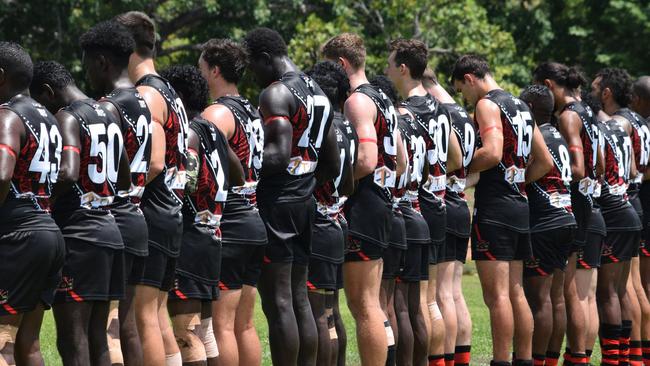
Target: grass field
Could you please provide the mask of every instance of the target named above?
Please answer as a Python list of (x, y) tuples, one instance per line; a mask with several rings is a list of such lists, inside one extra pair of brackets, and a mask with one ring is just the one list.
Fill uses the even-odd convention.
[[(488, 311), (483, 302), (480, 284), (472, 264), (468, 264), (469, 273), (463, 277), (463, 289), (473, 321), (472, 360), (472, 365), (488, 365), (491, 357), (491, 343)], [(41, 339), (42, 345), (42, 350), (47, 365), (62, 365), (56, 349), (54, 323), (51, 312), (47, 312), (43, 326)], [(341, 298), (341, 310), (346, 326), (349, 341), (347, 351), (347, 364), (352, 366), (359, 365), (359, 359), (354, 331), (354, 323), (345, 303), (345, 299)], [(271, 365), (268, 343), (268, 330), (266, 320), (258, 303), (256, 310), (256, 322), (263, 347), (263, 365)], [(599, 356), (599, 351), (595, 351), (595, 355)]]

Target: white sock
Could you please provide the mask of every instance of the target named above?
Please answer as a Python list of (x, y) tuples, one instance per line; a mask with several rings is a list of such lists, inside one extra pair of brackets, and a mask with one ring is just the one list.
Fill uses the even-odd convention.
[(179, 352), (174, 354), (165, 356), (165, 365), (168, 366), (182, 366), (182, 360), (181, 353)]

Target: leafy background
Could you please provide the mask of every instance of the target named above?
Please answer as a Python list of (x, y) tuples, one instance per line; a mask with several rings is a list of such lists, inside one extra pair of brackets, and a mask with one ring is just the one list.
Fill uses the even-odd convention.
[[(29, 50), (34, 59), (55, 59), (68, 66), (83, 86), (78, 38), (84, 31), (97, 22), (128, 10), (143, 10), (157, 21), (160, 38), (157, 63), (161, 68), (178, 63), (195, 64), (198, 56), (197, 45), (213, 37), (241, 39), (247, 31), (257, 26), (266, 26), (278, 30), (289, 43), (290, 54), (300, 67), (306, 69), (319, 59), (318, 47), (331, 36), (343, 31), (353, 31), (362, 34), (367, 44), (369, 74), (382, 73), (387, 59), (387, 44), (391, 39), (416, 37), (424, 41), (430, 49), (431, 65), (436, 67), (439, 79), (447, 80), (450, 69), (458, 55), (472, 51), (485, 55), (493, 66), (495, 75), (505, 88), (515, 92), (530, 81), (530, 72), (539, 61), (551, 60), (580, 65), (588, 75), (605, 66), (625, 67), (634, 76), (647, 75), (650, 49), (639, 41), (650, 39), (650, 1), (594, 0), (505, 0), (499, 1), (477, 0), (306, 0), (105, 0), (0, 0), (0, 39), (17, 41)], [(258, 91), (248, 77), (242, 84), (243, 92), (254, 100)]]

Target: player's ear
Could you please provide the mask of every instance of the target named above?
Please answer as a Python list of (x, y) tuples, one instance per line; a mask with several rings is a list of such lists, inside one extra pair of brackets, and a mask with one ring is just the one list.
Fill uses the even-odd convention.
[(401, 64), (399, 65), (400, 73), (401, 75), (405, 75), (409, 73), (409, 71), (406, 66), (405, 64)]
[(553, 84), (552, 80), (548, 79), (544, 79), (543, 83), (547, 88), (552, 89), (553, 85)]
[(347, 60), (342, 57), (338, 57), (337, 63), (343, 68), (346, 69), (347, 64), (348, 64)]
[(473, 75), (468, 73), (463, 75), (464, 83), (469, 83), (470, 85), (474, 83), (474, 77)]
[(216, 66), (216, 65), (212, 68), (211, 72), (212, 76), (216, 78), (221, 74), (219, 66)]
[(611, 88), (607, 87), (601, 90), (601, 99), (604, 99), (612, 96)]
[(49, 99), (54, 99), (55, 95), (55, 94), (52, 87), (49, 84), (45, 83), (47, 84), (43, 84), (43, 91)]

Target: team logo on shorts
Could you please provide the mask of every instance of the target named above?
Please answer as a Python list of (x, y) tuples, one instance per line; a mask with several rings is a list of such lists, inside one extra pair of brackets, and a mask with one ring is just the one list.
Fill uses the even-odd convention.
[(347, 251), (350, 252), (356, 252), (360, 251), (361, 247), (361, 243), (360, 240), (352, 238), (353, 237), (348, 237), (347, 244)]
[(489, 242), (485, 241), (478, 241), (477, 245), (476, 246), (476, 250), (480, 252), (485, 252), (489, 251)]
[(9, 291), (4, 289), (0, 289), (0, 305), (3, 305), (7, 303), (8, 301)]
[(601, 256), (610, 256), (613, 254), (613, 250), (612, 246), (608, 244), (604, 244), (602, 249)]
[(73, 277), (63, 276), (61, 280), (57, 289), (57, 291), (62, 292), (67, 292), (73, 290), (74, 286), (73, 285), (74, 281)]
[(583, 248), (579, 248), (576, 253), (577, 257), (577, 260), (580, 261), (584, 259), (584, 250)]

